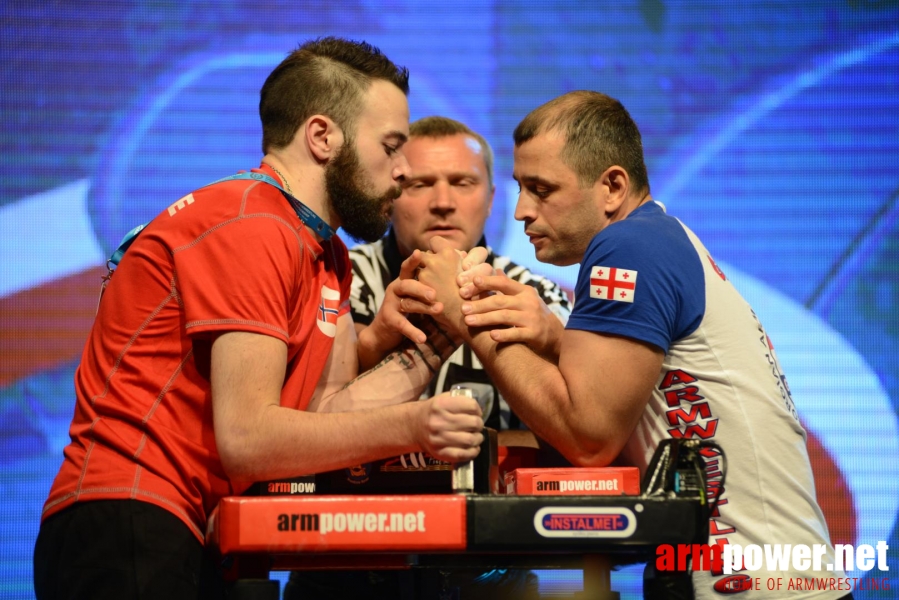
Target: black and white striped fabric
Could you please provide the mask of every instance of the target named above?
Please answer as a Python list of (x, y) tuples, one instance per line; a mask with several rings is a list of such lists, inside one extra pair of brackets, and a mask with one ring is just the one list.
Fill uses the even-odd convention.
[[(353, 267), (353, 279), (350, 300), (351, 312), (355, 322), (366, 325), (371, 323), (384, 298), (387, 285), (399, 276), (402, 260), (392, 231), (384, 238), (374, 243), (356, 246), (349, 251)], [(425, 397), (449, 390), (453, 385), (462, 384), (471, 389), (481, 405), (484, 412), (486, 426), (498, 429), (516, 429), (524, 427), (492, 384), (476, 355), (466, 346), (461, 346), (443, 366), (431, 383)], [(487, 261), (497, 270), (502, 270), (510, 278), (521, 283), (534, 287), (552, 312), (565, 324), (572, 309), (566, 292), (558, 285), (546, 278), (533, 273), (526, 268), (511, 261), (509, 257), (496, 255), (489, 247)], [(487, 242), (483, 238), (478, 246), (485, 246)]]

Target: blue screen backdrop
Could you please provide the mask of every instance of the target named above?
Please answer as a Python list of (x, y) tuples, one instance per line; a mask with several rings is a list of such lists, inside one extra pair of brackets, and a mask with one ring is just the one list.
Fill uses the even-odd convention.
[[(512, 217), (518, 187), (511, 179), (512, 129), (527, 112), (558, 94), (577, 89), (594, 89), (621, 99), (642, 129), (653, 195), (698, 234), (765, 323), (786, 371), (809, 441), (822, 504), (835, 541), (864, 544), (888, 541), (890, 574), (899, 568), (899, 205), (899, 2), (884, 0), (730, 2), (639, 0), (614, 3), (461, 1), (453, 3), (363, 0), (325, 3), (276, 0), (173, 1), (9, 2), (0, 9), (0, 312), (0, 598), (32, 598), (31, 555), (43, 502), (61, 460), (74, 403), (73, 374), (93, 313), (105, 258), (131, 226), (148, 220), (187, 191), (259, 163), (258, 91), (267, 73), (299, 42), (326, 34), (368, 40), (411, 71), (411, 118), (437, 114), (458, 118), (487, 136), (497, 152), (497, 196), (486, 236), (494, 248), (572, 288), (576, 271), (538, 264), (521, 226)], [(543, 572), (540, 585), (547, 595), (577, 590), (579, 574)], [(625, 569), (612, 578), (623, 599), (640, 598), (639, 570)], [(889, 598), (895, 591), (857, 591), (856, 598)]]

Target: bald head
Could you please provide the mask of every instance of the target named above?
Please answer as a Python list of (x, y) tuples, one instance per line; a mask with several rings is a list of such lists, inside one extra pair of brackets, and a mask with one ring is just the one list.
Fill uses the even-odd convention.
[(649, 184), (643, 154), (642, 139), (638, 127), (622, 104), (618, 100), (597, 92), (589, 91), (574, 91), (558, 97), (540, 106), (527, 115), (516, 128), (513, 135), (516, 147), (545, 132), (556, 131), (564, 137), (565, 145), (560, 158), (577, 176), (581, 187), (590, 187), (611, 165), (618, 165), (626, 170), (634, 186), (634, 192), (649, 192)]

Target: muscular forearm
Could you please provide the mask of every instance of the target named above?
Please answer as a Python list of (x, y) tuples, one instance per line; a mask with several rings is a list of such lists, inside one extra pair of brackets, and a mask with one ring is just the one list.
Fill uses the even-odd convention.
[(413, 403), (357, 413), (321, 414), (299, 411), (274, 405), (267, 406), (252, 420), (236, 431), (231, 431), (226, 446), (231, 451), (220, 451), (225, 468), (231, 478), (237, 482), (247, 484), (254, 482), (326, 471), (421, 449), (415, 438), (414, 425), (420, 422), (419, 412), (423, 404)]
[(596, 424), (595, 415), (582, 414), (591, 404), (573, 402), (568, 385), (557, 365), (539, 356), (524, 344), (497, 344), (491, 338), (488, 331), (472, 331), (473, 335), (464, 339), (479, 358), (496, 386), (521, 420), (538, 436), (553, 446), (573, 464), (581, 466), (603, 466), (610, 463), (618, 453), (618, 448), (588, 424)]
[(423, 392), (444, 361), (452, 354), (456, 347), (455, 341), (428, 316), (415, 324), (428, 336), (425, 344), (417, 344), (407, 341), (370, 369), (364, 372), (337, 391), (324, 394), (311, 403), (309, 409), (319, 412), (340, 412), (372, 408), (417, 400)]
[(287, 354), (284, 342), (274, 337), (243, 332), (228, 332), (217, 337), (212, 346), (210, 362), (210, 380), (212, 400), (212, 422), (218, 454), (225, 471), (237, 484), (327, 470), (412, 451), (424, 450), (444, 460), (469, 460), (476, 455), (483, 425), (478, 404), (474, 399), (443, 394), (429, 400), (363, 411), (328, 414), (310, 413), (280, 406)]

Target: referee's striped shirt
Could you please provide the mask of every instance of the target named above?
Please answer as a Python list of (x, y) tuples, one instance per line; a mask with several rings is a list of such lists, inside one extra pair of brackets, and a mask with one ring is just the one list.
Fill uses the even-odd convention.
[[(370, 324), (384, 299), (386, 287), (399, 276), (402, 260), (392, 229), (385, 238), (373, 243), (356, 246), (348, 251), (354, 268), (350, 302), (353, 321), (365, 325)], [(467, 345), (462, 345), (442, 367), (425, 393), (426, 397), (448, 390), (454, 385), (463, 384), (473, 390), (484, 411), (486, 426), (498, 429), (517, 429), (523, 426), (493, 385), (477, 357)], [(502, 270), (510, 279), (534, 287), (552, 312), (565, 324), (572, 309), (565, 291), (560, 286), (546, 278), (535, 274), (504, 256), (499, 256), (488, 247), (487, 261), (497, 270)], [(487, 246), (483, 237), (478, 246)]]

